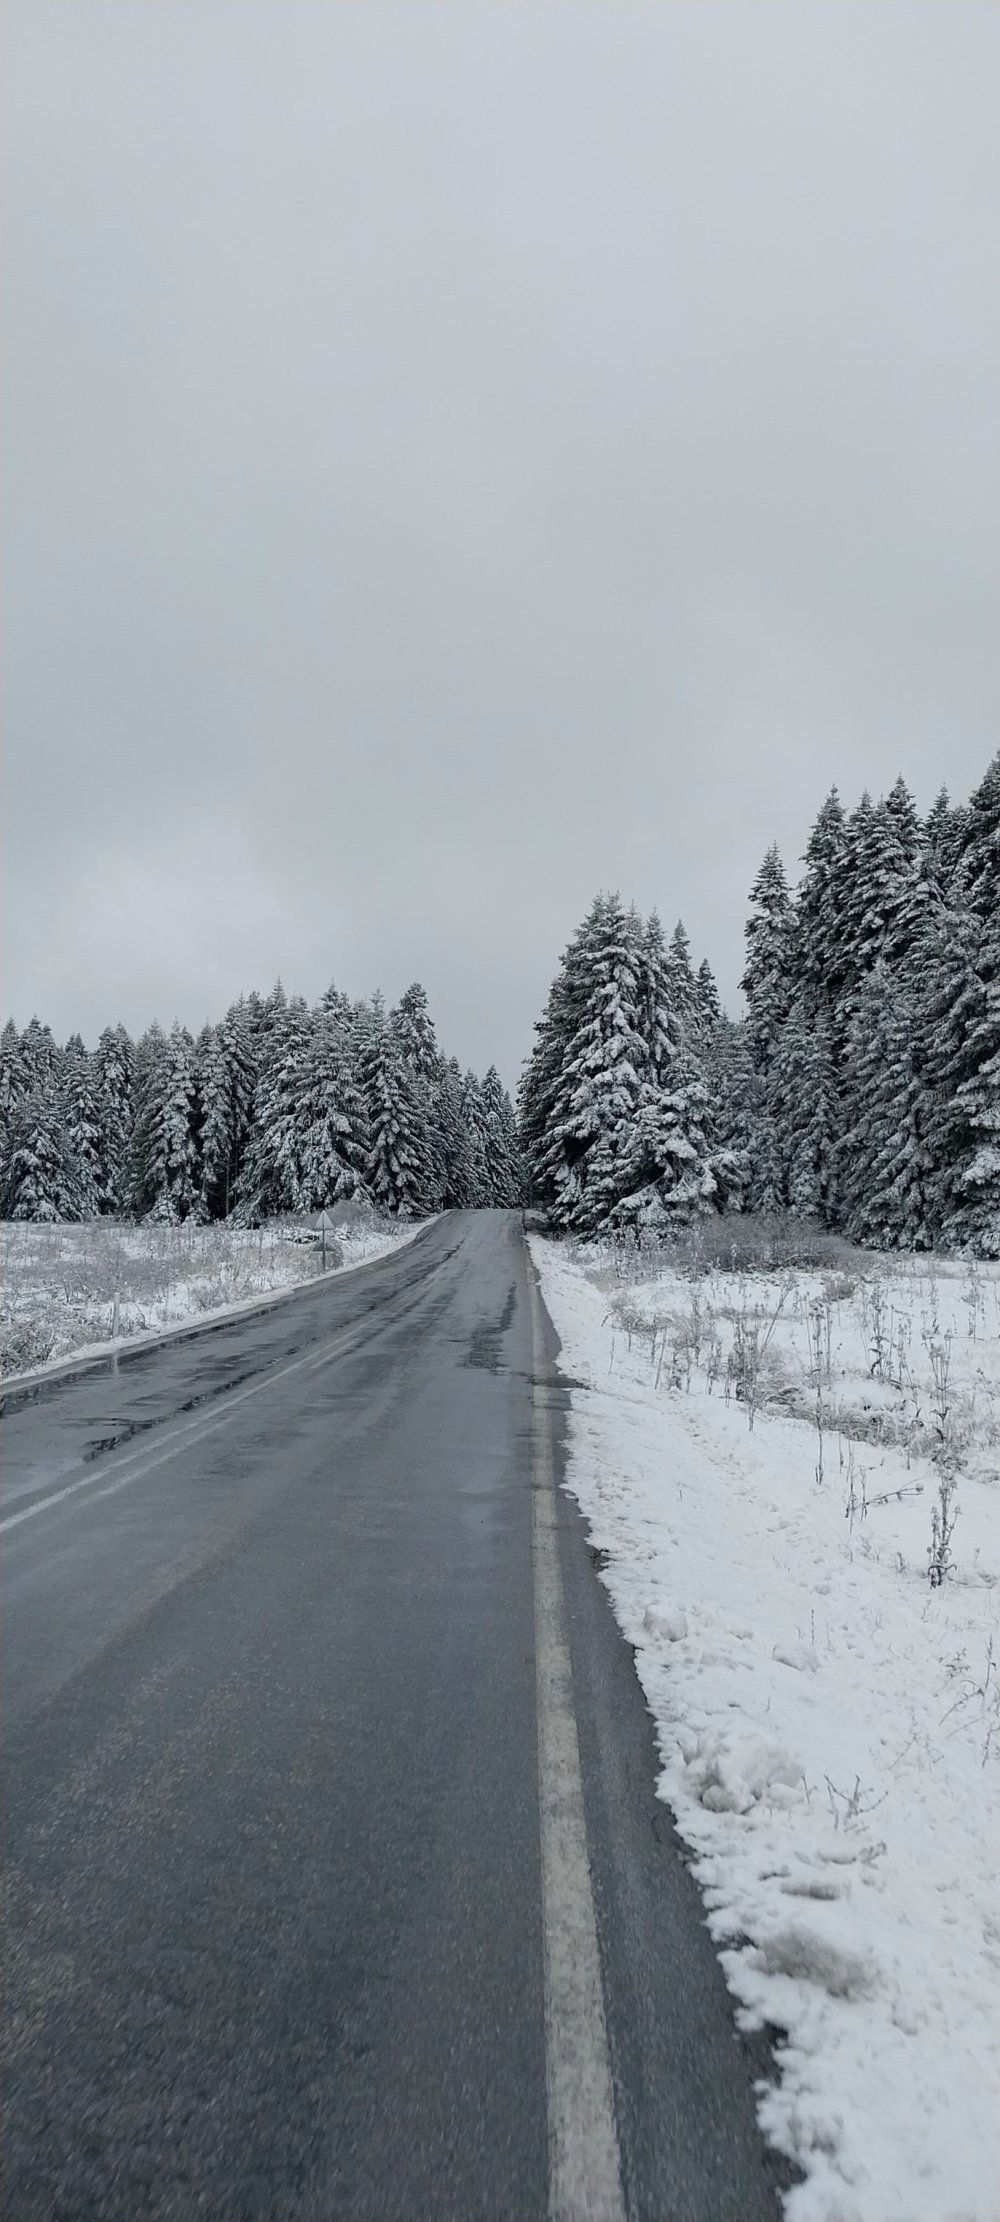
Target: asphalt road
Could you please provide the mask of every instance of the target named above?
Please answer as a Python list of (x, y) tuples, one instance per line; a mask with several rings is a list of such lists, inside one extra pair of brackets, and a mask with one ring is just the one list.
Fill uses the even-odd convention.
[(60, 1384), (3, 1416), (0, 1533), (4, 1549), (4, 2222), (141, 2222), (141, 2217), (379, 2222), (586, 2222), (757, 2222), (778, 2216), (777, 2176), (756, 2131), (751, 2080), (766, 2064), (737, 2035), (698, 1899), (654, 1784), (657, 1765), (650, 1723), (573, 1504), (558, 1487), (565, 1392), (516, 1213), (449, 1214), (392, 1257), (291, 1299), (268, 1314)]

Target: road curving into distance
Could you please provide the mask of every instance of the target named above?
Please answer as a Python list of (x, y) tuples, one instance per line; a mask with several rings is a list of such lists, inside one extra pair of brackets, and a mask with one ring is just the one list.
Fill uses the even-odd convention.
[(779, 2176), (756, 2131), (752, 2080), (767, 2064), (738, 2037), (699, 1901), (655, 1786), (656, 1757), (648, 1715), (573, 1504), (558, 1487), (566, 1394), (516, 1212), (446, 1214), (410, 1245), (339, 1281), (334, 1275), (266, 1314), (44, 1387), (0, 1421), (4, 1618), (4, 2222), (140, 2222), (141, 2217), (372, 2222), (728, 2222), (776, 2222)]

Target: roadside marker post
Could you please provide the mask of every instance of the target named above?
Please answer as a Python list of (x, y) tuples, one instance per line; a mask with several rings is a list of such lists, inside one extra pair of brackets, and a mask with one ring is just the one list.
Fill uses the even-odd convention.
[(333, 1222), (325, 1208), (321, 1212), (317, 1224), (321, 1239), (321, 1269), (325, 1274), (326, 1268), (326, 1242), (328, 1231), (331, 1235), (335, 1231)]

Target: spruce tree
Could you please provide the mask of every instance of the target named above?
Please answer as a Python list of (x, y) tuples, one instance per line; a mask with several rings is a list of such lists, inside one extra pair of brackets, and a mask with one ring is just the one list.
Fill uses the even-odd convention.
[(174, 1224), (187, 1218), (195, 1207), (197, 1192), (194, 1122), (196, 1102), (193, 1041), (188, 1030), (175, 1020), (167, 1037), (155, 1023), (139, 1043), (137, 1113), (130, 1146), (127, 1186), (129, 1208), (134, 1218)]
[(794, 911), (778, 846), (770, 845), (751, 890), (751, 911), (745, 928), (746, 960), (740, 985), (747, 1002), (747, 1046), (755, 1069), (766, 1076), (773, 1064), (781, 1032), (792, 998), (798, 960)]
[(835, 1077), (830, 1020), (822, 1007), (813, 1014), (807, 1000), (807, 982), (794, 1001), (783, 1027), (775, 1061), (771, 1094), (783, 1163), (783, 1187), (787, 1208), (796, 1216), (819, 1219), (826, 1227), (836, 1225), (839, 1205), (838, 1170), (841, 1120)]
[(848, 1233), (857, 1241), (881, 1248), (926, 1249), (933, 1239), (933, 1164), (929, 1145), (927, 1089), (920, 1059), (918, 1029), (906, 983), (894, 975), (886, 961), (880, 959), (860, 989), (849, 1045), (843, 1095), (846, 1125), (841, 1154), (841, 1185)]
[(777, 1190), (772, 1194), (764, 1185), (772, 1173), (769, 1136), (765, 1132), (762, 1076), (754, 1070), (746, 1025), (732, 1021), (722, 1012), (705, 1046), (703, 1058), (705, 1084), (714, 1134), (711, 1163), (716, 1185), (715, 1201), (721, 1209), (739, 1211), (750, 1209), (755, 1179), (760, 1185), (754, 1208), (772, 1211), (779, 1208)]
[(691, 960), (689, 939), (682, 920), (677, 921), (667, 952), (668, 993), (672, 1010), (676, 1013), (682, 1038), (690, 1040), (697, 1037), (700, 1029), (700, 1014), (697, 988)]
[(489, 1203), (494, 1207), (514, 1207), (522, 1200), (523, 1177), (512, 1106), (494, 1065), (489, 1067), (481, 1085), (480, 1094), (484, 1133), (484, 1153), (486, 1184)]
[(250, 1022), (254, 1029), (254, 1053), (258, 1063), (252, 1128), (239, 1173), (236, 1217), (244, 1224), (257, 1225), (267, 1217), (297, 1211), (301, 1206), (303, 1125), (299, 1115), (310, 1032), (309, 1010), (302, 997), (287, 997), (280, 981), (262, 1011)]
[(96, 1110), (100, 1137), (98, 1183), (99, 1208), (103, 1214), (118, 1214), (127, 1208), (127, 1170), (130, 1142), (135, 1114), (135, 1055), (133, 1045), (125, 1028), (121, 1024), (105, 1028), (100, 1035), (94, 1057), (94, 1082)]
[(300, 1173), (299, 1198), (301, 1208), (316, 1210), (357, 1196), (364, 1192), (366, 1159), (371, 1143), (363, 1095), (355, 1075), (351, 1053), (349, 1008), (326, 1001), (315, 1015), (304, 1056), (296, 1112)]
[(390, 1015), (389, 1024), (402, 1065), (410, 1080), (410, 1094), (415, 1110), (415, 1133), (420, 1156), (419, 1185), (425, 1210), (438, 1209), (445, 1193), (446, 1171), (437, 1100), (443, 1064), (427, 1006), (427, 996), (421, 984), (415, 981), (405, 992), (398, 1005)]
[(637, 925), (638, 959), (638, 1028), (643, 1044), (643, 1078), (655, 1088), (668, 1085), (683, 1039), (682, 1011), (675, 995), (675, 973), (666, 947), (660, 916), (654, 910), (644, 927)]
[(936, 1030), (932, 1068), (936, 1082), (939, 1124), (943, 1139), (942, 1232), (949, 1245), (989, 1256), (1000, 1254), (1000, 755), (996, 756), (969, 802), (958, 847), (954, 878), (957, 906), (944, 935), (936, 995), (931, 1008)]
[(0, 1215), (13, 1220), (46, 1223), (77, 1220), (82, 1214), (79, 1175), (70, 1150), (62, 1106), (58, 1097), (53, 1071), (34, 1081), (16, 1100), (12, 1113)]
[(616, 895), (605, 899), (599, 930), (593, 937), (589, 951), (587, 989), (576, 1030), (566, 1049), (563, 1066), (553, 1105), (549, 1158), (561, 1151), (562, 1163), (554, 1168), (557, 1212), (560, 1222), (581, 1232), (592, 1232), (606, 1223), (627, 1190), (626, 1151), (647, 1059), (641, 1028), (641, 946), (634, 923)]
[(807, 1015), (814, 1010), (829, 1011), (843, 984), (840, 969), (839, 925), (846, 838), (844, 813), (836, 787), (830, 790), (809, 837), (804, 860), (806, 869), (796, 895), (795, 918), (797, 948), (796, 987), (804, 991)]
[(102, 1141), (94, 1065), (80, 1036), (76, 1034), (68, 1040), (63, 1051), (61, 1099), (68, 1151), (74, 1167), (77, 1213), (82, 1220), (98, 1216), (100, 1210)]
[(708, 960), (704, 959), (699, 966), (695, 978), (695, 1003), (697, 1028), (703, 1044), (708, 1041), (722, 1017), (722, 1010), (716, 981)]
[(922, 828), (912, 795), (903, 778), (899, 776), (885, 799), (884, 808), (890, 820), (904, 861), (912, 867), (917, 864), (923, 844)]
[(684, 1047), (678, 1052), (668, 1086), (643, 1085), (629, 1126), (619, 1139), (618, 1196), (610, 1211), (594, 1223), (665, 1232), (687, 1221), (716, 1201), (717, 1185), (711, 1164), (707, 1091), (700, 1062)]
[(430, 1083), (438, 1076), (441, 1060), (434, 1027), (429, 1014), (427, 994), (418, 981), (408, 987), (391, 1016), (391, 1023), (402, 1058), (414, 1075)]
[(8, 1118), (17, 1096), (24, 1091), (25, 1084), (20, 1049), (20, 1038), (16, 1024), (12, 1017), (6, 1023), (0, 1036), (0, 1119)]
[(570, 940), (550, 989), (542, 1018), (535, 1024), (535, 1045), (524, 1071), (519, 1090), (520, 1133), (533, 1197), (558, 1220), (562, 1207), (562, 1188), (576, 1152), (575, 1143), (566, 1144), (553, 1130), (557, 1102), (560, 1098), (570, 1046), (581, 1023), (589, 990), (592, 953), (603, 935), (607, 898), (600, 894)]
[(201, 1113), (199, 1144), (199, 1163), (200, 1217), (214, 1221), (228, 1216), (230, 1201), (230, 1170), (233, 1152), (233, 1131), (230, 1074), (220, 1027), (207, 1027), (199, 1039), (196, 1064)]
[(426, 1147), (420, 1128), (420, 1109), (411, 1074), (402, 1059), (394, 1032), (387, 1021), (380, 997), (374, 998), (362, 1040), (358, 1068), (358, 1080), (364, 1102), (369, 1139), (365, 1165), (365, 1185), (376, 1207), (396, 1217), (407, 1218), (423, 1215), (428, 1207), (424, 1182)]
[(488, 1208), (491, 1202), (487, 1128), (480, 1083), (475, 1073), (470, 1069), (463, 1075), (461, 1087), (461, 1105), (463, 1122), (468, 1139), (471, 1193), (470, 1200), (471, 1208)]
[(436, 1097), (436, 1116), (440, 1150), (444, 1171), (443, 1209), (473, 1209), (479, 1200), (479, 1179), (476, 1160), (464, 1106), (462, 1075), (457, 1059), (451, 1058), (444, 1064)]

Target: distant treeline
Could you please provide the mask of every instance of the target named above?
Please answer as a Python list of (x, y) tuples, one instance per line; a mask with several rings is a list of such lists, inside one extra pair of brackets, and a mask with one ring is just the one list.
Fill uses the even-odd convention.
[(157, 1221), (236, 1219), (248, 1225), (279, 1213), (307, 1211), (360, 1195), (394, 1216), (419, 1216), (453, 1206), (516, 1205), (522, 1198), (523, 1172), (513, 1106), (493, 1067), (481, 1081), (439, 1051), (423, 988), (416, 982), (388, 1012), (380, 995), (354, 1003), (332, 986), (313, 1009), (278, 984), (269, 995), (242, 998), (196, 1038), (176, 1021), (167, 1033), (155, 1021), (135, 1043), (122, 1026), (106, 1027), (92, 1053), (77, 1034), (61, 1047), (35, 1018), (20, 1032), (11, 1020), (0, 1038), (0, 1216), (33, 1221), (83, 1220), (105, 1214)]
[(667, 944), (656, 916), (645, 922), (615, 896), (599, 896), (563, 955), (520, 1090), (521, 1129), (534, 1193), (556, 1226), (587, 1234), (607, 1228), (665, 1229), (703, 1209), (791, 1212), (876, 1247), (942, 1247), (1000, 1256), (1000, 755), (966, 805), (952, 806), (945, 790), (922, 821), (902, 779), (877, 803), (866, 793), (849, 816), (832, 789), (809, 837), (800, 884), (792, 894), (777, 847), (769, 848), (751, 892), (743, 979), (747, 1018), (737, 1023), (722, 1014), (709, 966), (693, 972), (683, 926)]

